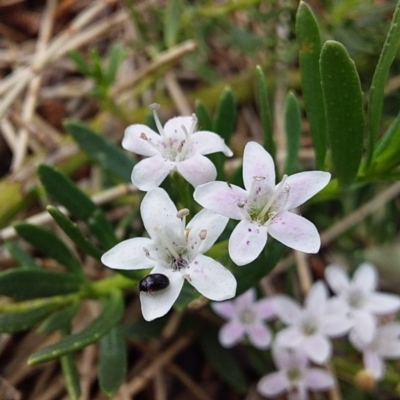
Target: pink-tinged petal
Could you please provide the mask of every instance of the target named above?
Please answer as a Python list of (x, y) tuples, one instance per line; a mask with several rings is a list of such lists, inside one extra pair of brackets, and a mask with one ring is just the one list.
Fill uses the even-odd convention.
[[(157, 149), (148, 142), (154, 143), (158, 147), (161, 140), (160, 134), (159, 135), (151, 129), (145, 125), (141, 124), (130, 125), (125, 131), (124, 136), (122, 143), (123, 148), (137, 154), (144, 156), (153, 156), (159, 153), (158, 152)], [(142, 138), (143, 134), (146, 136), (147, 140)]]
[(245, 330), (243, 325), (237, 320), (233, 320), (223, 325), (220, 330), (218, 335), (220, 344), (225, 348), (229, 348), (234, 346), (239, 343), (245, 334)]
[(400, 359), (400, 323), (396, 322), (392, 322), (381, 326), (377, 328), (376, 336), (374, 340), (375, 348), (380, 357), (387, 359)]
[(295, 208), (301, 205), (320, 191), (329, 183), (331, 177), (331, 173), (320, 171), (310, 171), (306, 172), (303, 172), (292, 175), (287, 178), (286, 183), (290, 188), (286, 205), (286, 210), (290, 210)]
[(270, 298), (263, 298), (265, 299), (261, 299), (254, 304), (254, 307), (256, 311), (259, 318), (264, 320), (268, 320), (276, 316), (275, 302), (274, 299)]
[(222, 138), (218, 135), (212, 132), (206, 131), (198, 131), (191, 136), (191, 139), (193, 152), (203, 154), (210, 154), (218, 152), (223, 152), (227, 156), (232, 156), (233, 154)]
[(334, 264), (330, 264), (325, 270), (325, 278), (327, 281), (329, 286), (333, 291), (334, 293), (339, 294), (350, 288), (350, 282), (347, 273), (339, 266)]
[(214, 303), (214, 302), (210, 304), (211, 307), (216, 314), (225, 319), (232, 319), (237, 316), (235, 315), (237, 314), (234, 302), (232, 301), (223, 301), (225, 302)]
[(268, 397), (274, 397), (279, 395), (287, 391), (290, 387), (290, 382), (285, 372), (283, 371), (278, 371), (265, 376), (258, 382), (257, 387), (258, 392), (262, 395)]
[(348, 333), (353, 326), (353, 322), (344, 314), (331, 314), (327, 312), (326, 317), (324, 321), (322, 329), (324, 333), (328, 336), (333, 338), (340, 337)]
[(264, 181), (266, 186), (272, 189), (275, 185), (275, 168), (273, 160), (269, 153), (259, 144), (255, 142), (248, 142), (245, 147), (243, 157), (243, 179), (246, 190), (249, 191), (255, 177), (261, 177), (265, 179)]
[(282, 347), (276, 345), (276, 341), (275, 341), (272, 348), (272, 354), (274, 361), (275, 365), (280, 369), (290, 369), (294, 368), (298, 369), (302, 369), (306, 368), (309, 362), (303, 350), (299, 346), (295, 348), (290, 349)]
[(287, 325), (297, 324), (301, 317), (302, 311), (298, 303), (293, 300), (289, 297), (284, 295), (280, 295), (272, 298), (276, 314), (282, 321), (284, 323)]
[(168, 120), (165, 124), (163, 129), (167, 137), (175, 140), (180, 141), (185, 139), (185, 133), (182, 127), (185, 127), (186, 131), (190, 134), (191, 132), (194, 120), (192, 116), (181, 116), (179, 117), (174, 117)]
[(167, 269), (163, 268), (163, 274), (167, 275), (170, 281), (170, 283), (168, 287), (160, 291), (154, 292), (140, 292), (141, 309), (143, 316), (146, 321), (150, 321), (163, 316), (169, 311), (175, 302), (179, 295), (183, 286), (184, 280), (181, 274)]
[(247, 220), (241, 220), (232, 233), (229, 240), (229, 255), (234, 263), (240, 266), (248, 264), (255, 260), (259, 256), (266, 244), (267, 240), (267, 228)]
[(160, 232), (172, 242), (174, 239), (181, 236), (182, 224), (181, 219), (177, 217), (177, 211), (176, 207), (165, 190), (161, 188), (155, 188), (148, 192), (144, 197), (140, 206), (141, 215), (145, 229), (153, 239), (159, 237)]
[(318, 253), (321, 243), (319, 234), (314, 224), (302, 217), (293, 213), (286, 211), (274, 217), (268, 229), (268, 233), (277, 240), (289, 247), (306, 253)]
[(253, 325), (247, 328), (247, 332), (249, 339), (249, 340), (254, 346), (255, 347), (259, 349), (265, 349), (269, 347), (272, 338), (271, 333), (268, 327), (261, 323)]
[(236, 307), (240, 308), (255, 307), (256, 295), (256, 291), (254, 288), (250, 288), (250, 289), (246, 291), (239, 296), (235, 299), (235, 303)]
[(357, 269), (354, 274), (353, 279), (353, 285), (363, 290), (363, 291), (370, 292), (374, 291), (377, 285), (378, 281), (378, 274), (376, 269), (371, 263), (363, 262)]
[(304, 379), (308, 388), (316, 391), (325, 390), (333, 386), (335, 382), (334, 378), (330, 373), (319, 368), (310, 368), (305, 371)]
[(216, 169), (213, 163), (206, 157), (200, 154), (196, 154), (191, 157), (183, 161), (176, 164), (177, 171), (194, 187), (207, 183), (216, 179), (217, 173)]
[(400, 309), (400, 297), (396, 295), (385, 293), (374, 292), (370, 294), (369, 299), (367, 307), (369, 311), (378, 315), (394, 313)]
[(174, 168), (175, 163), (165, 159), (158, 155), (142, 160), (135, 165), (132, 172), (131, 177), (132, 183), (136, 186), (143, 191), (148, 191), (159, 186), (164, 180), (167, 176)]
[(108, 267), (115, 269), (128, 270), (146, 269), (154, 266), (155, 262), (151, 260), (147, 257), (143, 248), (153, 249), (153, 241), (148, 238), (133, 238), (120, 242), (101, 256), (101, 262)]
[(210, 182), (195, 188), (194, 195), (193, 194), (195, 201), (205, 208), (223, 215), (229, 218), (237, 219), (239, 220), (243, 218), (243, 214), (241, 208), (237, 206), (247, 199), (247, 192), (240, 187), (223, 182), (215, 181), (217, 182)]
[(346, 315), (348, 314), (350, 309), (349, 304), (346, 299), (345, 296), (333, 296), (327, 300), (327, 313), (331, 314)]
[(354, 325), (353, 329), (359, 338), (362, 343), (369, 343), (373, 338), (375, 334), (376, 330), (376, 318), (368, 312), (359, 310), (361, 311), (352, 312), (352, 318)]
[(363, 354), (363, 359), (364, 365), (373, 375), (376, 379), (381, 379), (383, 376), (385, 372), (386, 367), (384, 362), (379, 356), (376, 352), (370, 351), (365, 351)]
[(294, 390), (289, 393), (288, 394), (288, 400), (307, 400), (309, 399), (308, 395), (307, 390), (303, 382), (304, 381), (298, 381), (294, 387)]
[[(209, 210), (203, 209), (193, 217), (193, 218), (186, 227), (189, 231), (188, 242), (189, 246), (193, 249), (197, 248), (199, 253), (204, 253), (209, 250), (223, 232), (228, 222), (228, 218)], [(201, 231), (206, 232), (206, 237), (202, 241), (199, 236)], [(200, 247), (199, 246), (198, 242), (201, 242)]]
[(185, 271), (185, 274), (189, 275), (188, 279), (189, 283), (197, 289), (202, 295), (211, 300), (218, 301), (222, 301), (235, 297), (237, 283), (235, 278), (231, 272), (212, 258), (202, 255), (198, 255), (196, 258)]
[(305, 338), (302, 344), (304, 351), (310, 360), (318, 364), (324, 364), (329, 361), (332, 355), (332, 346), (330, 341), (322, 335), (316, 334)]
[(305, 308), (309, 311), (316, 314), (321, 314), (325, 313), (327, 300), (328, 295), (326, 287), (322, 281), (319, 281), (314, 283), (309, 292), (305, 300)]
[(279, 347), (290, 348), (288, 349), (294, 348), (302, 344), (303, 340), (303, 336), (296, 327), (289, 327), (281, 330), (277, 333), (275, 341), (276, 341), (276, 345)]

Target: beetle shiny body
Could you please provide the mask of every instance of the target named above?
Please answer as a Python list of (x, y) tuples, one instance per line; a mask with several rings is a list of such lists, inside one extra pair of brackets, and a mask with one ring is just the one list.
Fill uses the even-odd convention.
[(168, 287), (170, 283), (170, 282), (167, 276), (159, 273), (154, 273), (156, 274), (151, 274), (144, 277), (139, 283), (139, 291), (141, 291), (149, 293), (160, 291)]

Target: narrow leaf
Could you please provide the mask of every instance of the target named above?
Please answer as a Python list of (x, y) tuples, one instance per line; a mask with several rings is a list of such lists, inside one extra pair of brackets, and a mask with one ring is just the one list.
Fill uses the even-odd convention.
[(275, 159), (276, 147), (273, 138), (273, 127), (270, 108), (268, 97), (268, 90), (266, 81), (265, 76), (260, 66), (256, 66), (256, 79), (257, 99), (260, 116), (262, 129), (264, 138), (264, 148), (269, 152), (273, 159)]
[(106, 83), (109, 85), (113, 84), (114, 82), (119, 68), (126, 55), (126, 53), (123, 47), (120, 43), (117, 43), (112, 46), (108, 56), (109, 60), (107, 70), (105, 75)]
[(76, 364), (74, 354), (70, 353), (65, 355), (60, 358), (61, 366), (64, 380), (70, 400), (79, 400), (81, 393), (79, 375)]
[(18, 234), (18, 235), (31, 244), (37, 249), (66, 267), (70, 272), (82, 274), (82, 270), (80, 262), (77, 259), (64, 243), (50, 230), (36, 225), (25, 223), (15, 223), (14, 228)]
[(363, 97), (358, 74), (353, 61), (342, 44), (334, 41), (327, 41), (322, 48), (320, 63), (320, 69), (324, 101), (326, 113), (328, 136), (332, 155), (332, 159), (338, 181), (343, 186), (349, 186), (356, 177), (361, 160), (363, 147), (364, 120), (363, 105)]
[(40, 268), (39, 266), (30, 255), (29, 253), (28, 253), (20, 247), (16, 241), (7, 241), (3, 244), (7, 250), (11, 255), (22, 267), (35, 268)]
[(38, 330), (39, 333), (44, 333), (48, 334), (58, 330), (63, 330), (70, 326), (71, 321), (76, 314), (79, 308), (80, 304), (76, 302), (70, 305), (69, 305), (62, 309), (55, 312), (46, 318), (39, 327)]
[(225, 141), (227, 145), (229, 145), (231, 137), (235, 129), (236, 123), (236, 101), (233, 93), (231, 87), (225, 87), (225, 88), (219, 100), (215, 117), (214, 122), (214, 131), (222, 137)]
[(85, 347), (101, 338), (104, 335), (117, 323), (122, 316), (124, 309), (123, 299), (121, 293), (118, 291), (114, 291), (109, 297), (104, 300), (103, 308), (99, 316), (89, 323), (84, 329), (79, 332), (66, 337), (54, 344), (41, 349), (30, 356), (28, 360), (28, 365), (33, 365), (48, 361), (62, 356), (69, 353), (74, 352)]
[(74, 274), (68, 274), (35, 268), (17, 268), (7, 270), (0, 273), (0, 294), (14, 298), (19, 300), (36, 298), (41, 297), (47, 297), (76, 292), (83, 288), (84, 283), (81, 276)]
[(90, 230), (93, 233), (106, 249), (110, 248), (117, 244), (118, 240), (115, 235), (114, 231), (109, 221), (104, 214), (102, 210), (98, 208), (89, 219), (87, 223)]
[(303, 94), (306, 112), (310, 125), (310, 131), (313, 141), (314, 148), (316, 156), (316, 164), (318, 169), (323, 169), (326, 152), (327, 143), (326, 134), (326, 122), (319, 66), (319, 61), (321, 49), (321, 41), (319, 29), (317, 21), (310, 8), (307, 4), (301, 1), (296, 16), (296, 35), (299, 48), (299, 60)]
[(181, 26), (182, 6), (181, 0), (171, 0), (167, 2), (164, 17), (164, 42), (167, 48), (174, 46), (177, 42), (178, 34)]
[(367, 164), (371, 161), (376, 142), (378, 137), (383, 105), (384, 89), (390, 67), (398, 51), (400, 39), (400, 1), (397, 1), (397, 3), (385, 42), (382, 49), (374, 74), (371, 85), (369, 95), (368, 120), (368, 134), (367, 159)]
[(84, 151), (102, 168), (124, 182), (129, 182), (131, 173), (134, 165), (134, 161), (121, 147), (116, 145), (106, 138), (97, 133), (84, 123), (70, 120), (64, 124), (65, 128)]
[(99, 362), (99, 370), (98, 372), (100, 389), (105, 394), (110, 397), (117, 392), (119, 388), (126, 378), (127, 366), (127, 355), (126, 346), (122, 330), (120, 326), (117, 325), (112, 327), (110, 331), (100, 339)]
[(199, 130), (203, 130), (208, 131), (212, 130), (213, 122), (212, 124), (212, 119), (209, 111), (207, 107), (202, 101), (198, 100), (197, 99), (195, 106), (195, 113), (198, 120), (197, 126)]
[(291, 91), (287, 96), (285, 105), (284, 116), (284, 121), (286, 137), (286, 160), (284, 169), (286, 174), (291, 175), (297, 171), (298, 159), (298, 154), (300, 146), (302, 124), (300, 107), (296, 97)]
[(98, 260), (100, 260), (102, 253), (98, 248), (94, 246), (90, 240), (86, 237), (74, 222), (57, 208), (53, 206), (48, 206), (47, 210), (52, 217), (58, 225), (77, 246), (87, 254)]

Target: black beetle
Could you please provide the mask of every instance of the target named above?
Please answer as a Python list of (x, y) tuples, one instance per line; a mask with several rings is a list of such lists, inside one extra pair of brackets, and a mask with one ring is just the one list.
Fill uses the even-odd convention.
[(146, 276), (140, 281), (139, 286), (139, 290), (144, 292), (148, 292), (148, 293), (160, 291), (164, 289), (169, 286), (170, 282), (167, 276), (163, 274), (157, 273), (153, 274), (151, 274)]

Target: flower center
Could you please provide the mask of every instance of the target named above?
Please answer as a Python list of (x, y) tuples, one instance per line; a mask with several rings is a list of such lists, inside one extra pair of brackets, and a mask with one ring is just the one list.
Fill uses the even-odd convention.
[(302, 371), (298, 368), (292, 367), (287, 370), (287, 376), (289, 380), (292, 384), (301, 380), (302, 376)]
[(315, 334), (318, 330), (318, 324), (314, 316), (313, 318), (309, 316), (310, 317), (306, 317), (302, 322), (302, 330), (303, 334), (307, 336), (311, 336)]
[(239, 319), (243, 324), (247, 325), (251, 325), (255, 322), (256, 316), (254, 312), (248, 308), (245, 308), (239, 312)]
[(365, 303), (365, 297), (363, 292), (359, 289), (354, 288), (349, 292), (347, 300), (351, 308), (359, 309), (363, 307)]

